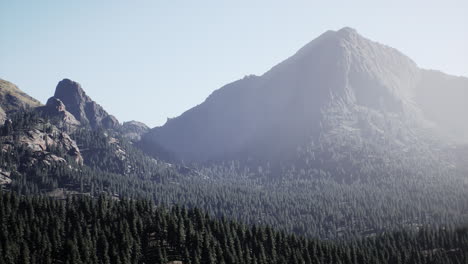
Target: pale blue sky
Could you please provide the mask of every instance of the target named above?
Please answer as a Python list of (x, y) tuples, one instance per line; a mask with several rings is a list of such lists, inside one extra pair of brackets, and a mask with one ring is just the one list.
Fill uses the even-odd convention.
[(157, 0), (119, 1), (46, 1), (0, 0), (0, 78), (13, 82), (30, 95), (44, 102), (52, 95), (58, 81), (66, 77), (80, 82), (88, 94), (121, 121), (138, 120), (153, 126), (162, 125), (168, 117), (174, 117), (203, 101), (213, 90), (249, 74), (262, 74), (276, 64), (290, 56), (301, 47), (325, 31), (350, 26), (366, 37), (396, 48), (412, 58), (421, 67), (441, 70), (451, 74), (468, 76), (468, 0), (422, 1), (399, 0), (387, 1), (370, 0), (364, 1), (276, 1), (272, 0), (202, 1)]

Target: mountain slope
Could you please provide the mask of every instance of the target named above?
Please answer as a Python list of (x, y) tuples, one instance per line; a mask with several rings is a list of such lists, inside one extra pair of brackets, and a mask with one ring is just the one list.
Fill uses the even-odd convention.
[(7, 114), (20, 110), (25, 109), (32, 108), (42, 105), (39, 101), (33, 98), (22, 91), (14, 84), (5, 80), (0, 79), (0, 123), (3, 123), (5, 121)]
[[(338, 31), (328, 31), (299, 50), (296, 54), (274, 67), (262, 76), (251, 76), (227, 85), (214, 92), (201, 104), (189, 110), (177, 118), (171, 119), (163, 126), (152, 129), (142, 140), (148, 149), (152, 145), (166, 150), (182, 160), (202, 162), (211, 160), (242, 159), (285, 160), (295, 155), (296, 149), (317, 141), (324, 136), (334, 136), (367, 142), (377, 138), (393, 144), (407, 144), (416, 142), (420, 130), (429, 126), (421, 110), (415, 103), (414, 99), (416, 88), (424, 76), (413, 61), (401, 53), (394, 49), (369, 40), (361, 36), (354, 29), (344, 28)], [(376, 140), (373, 145), (381, 145)]]

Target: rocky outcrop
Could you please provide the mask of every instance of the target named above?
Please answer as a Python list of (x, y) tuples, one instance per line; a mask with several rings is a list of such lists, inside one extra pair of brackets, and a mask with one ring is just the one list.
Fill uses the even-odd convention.
[(113, 153), (118, 159), (122, 161), (126, 159), (127, 159), (127, 154), (125, 150), (122, 146), (120, 141), (117, 139), (113, 137), (106, 134), (107, 140), (108, 138), (108, 144), (113, 147), (112, 148), (114, 151), (114, 153)]
[(107, 113), (100, 105), (95, 102), (88, 96), (86, 94), (79, 83), (72, 81), (68, 79), (64, 79), (58, 83), (53, 99), (54, 98), (61, 100), (69, 112), (83, 125), (88, 125), (94, 129), (98, 128), (111, 129), (115, 129), (119, 127), (119, 122), (115, 117)]
[(7, 185), (11, 184), (12, 180), (11, 179), (11, 172), (7, 171), (4, 171), (4, 170), (0, 168), (0, 186), (3, 185)]
[(48, 165), (55, 162), (66, 162), (65, 155), (67, 155), (73, 159), (77, 164), (83, 164), (83, 158), (79, 149), (75, 141), (66, 133), (47, 123), (41, 122), (41, 123), (25, 131), (14, 131), (10, 134), (2, 136), (0, 139), (3, 147), (1, 151), (8, 152), (13, 151), (18, 146), (26, 147), (32, 154), (28, 157), (29, 161), (21, 165), (23, 166), (32, 166), (38, 162), (42, 162)]
[(121, 134), (126, 138), (132, 141), (138, 141), (141, 139), (142, 135), (146, 134), (150, 129), (148, 126), (141, 122), (135, 121), (127, 121), (129, 122), (124, 122), (120, 130)]
[(3, 124), (7, 117), (7, 115), (18, 110), (31, 109), (35, 107), (41, 106), (41, 103), (37, 100), (28, 95), (22, 91), (14, 84), (4, 80), (0, 79), (0, 124)]
[(68, 132), (72, 132), (78, 128), (81, 124), (71, 113), (67, 111), (65, 106), (61, 100), (52, 96), (48, 100), (45, 106), (39, 107), (35, 109), (44, 115), (48, 116), (51, 120), (56, 126), (64, 131)]
[(48, 153), (51, 148), (62, 150), (68, 155), (72, 157), (79, 164), (83, 164), (83, 159), (81, 155), (80, 151), (74, 140), (72, 140), (68, 134), (54, 129), (54, 130), (50, 132), (42, 131), (38, 129), (33, 129), (25, 133), (18, 138), (18, 142), (32, 150), (41, 160), (56, 161), (61, 161), (64, 159), (57, 157), (55, 155)]

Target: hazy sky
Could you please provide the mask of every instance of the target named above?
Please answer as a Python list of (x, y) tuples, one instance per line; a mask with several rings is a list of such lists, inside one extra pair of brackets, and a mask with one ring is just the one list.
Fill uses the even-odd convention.
[(290, 56), (301, 47), (325, 31), (350, 26), (366, 37), (396, 48), (412, 58), (421, 67), (441, 70), (451, 74), (468, 76), (468, 0), (420, 1), (401, 0), (383, 1), (278, 1), (270, 0), (202, 1), (155, 0), (141, 1), (65, 1), (46, 1), (0, 0), (0, 77), (16, 84), (27, 93), (43, 102), (53, 95), (57, 82), (65, 77), (79, 82), (90, 96), (121, 121), (138, 120), (153, 126), (162, 125), (168, 117), (174, 117), (203, 101), (213, 90), (249, 74), (261, 75), (276, 64)]

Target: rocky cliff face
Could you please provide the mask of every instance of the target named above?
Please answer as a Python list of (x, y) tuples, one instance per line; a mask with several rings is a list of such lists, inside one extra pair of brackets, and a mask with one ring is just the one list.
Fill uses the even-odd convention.
[(78, 128), (81, 124), (71, 113), (67, 111), (65, 106), (61, 100), (51, 96), (48, 100), (45, 106), (37, 107), (36, 110), (44, 115), (48, 116), (56, 126), (64, 131), (68, 132), (72, 132)]
[[(325, 138), (334, 138), (354, 144), (373, 144), (377, 146), (383, 142), (397, 146), (407, 146), (414, 143), (420, 139), (420, 131), (431, 127), (422, 108), (417, 102), (418, 88), (427, 76), (411, 59), (394, 49), (362, 37), (354, 29), (344, 28), (338, 31), (328, 31), (305, 46), (292, 56), (261, 76), (250, 76), (227, 85), (214, 92), (201, 104), (189, 110), (177, 118), (171, 119), (163, 126), (152, 129), (143, 139), (141, 145), (152, 146), (166, 150), (180, 159), (188, 161), (204, 161), (224, 159), (256, 159), (279, 160), (312, 142), (318, 143)], [(442, 89), (443, 83), (436, 88)]]
[[(83, 159), (80, 151), (74, 140), (66, 133), (52, 125), (41, 120), (35, 125), (26, 129), (21, 129), (21, 131), (15, 131), (8, 128), (13, 126), (12, 125), (10, 120), (7, 120), (3, 129), (3, 135), (0, 136), (0, 141), (2, 144), (2, 151), (6, 153), (13, 151), (20, 146), (27, 149), (32, 153), (27, 157), (28, 161), (24, 161), (19, 165), (28, 167), (33, 166), (40, 162), (49, 165), (55, 162), (66, 162), (64, 155), (71, 157), (77, 164), (83, 164)], [(11, 131), (4, 132), (9, 129)]]
[(127, 121), (129, 122), (124, 122), (120, 130), (123, 136), (128, 139), (132, 141), (139, 141), (143, 135), (147, 133), (150, 129), (148, 126), (141, 122), (135, 121)]
[(37, 100), (31, 97), (22, 91), (15, 85), (7, 81), (0, 79), (0, 124), (3, 124), (7, 117), (7, 115), (18, 110), (31, 109), (35, 107), (41, 106), (41, 103)]
[(58, 99), (63, 103), (68, 111), (83, 125), (88, 125), (92, 128), (116, 129), (119, 125), (118, 120), (113, 116), (107, 113), (100, 105), (95, 102), (88, 96), (86, 94), (79, 83), (72, 81), (68, 79), (64, 79), (58, 83), (55, 93), (53, 98)]

